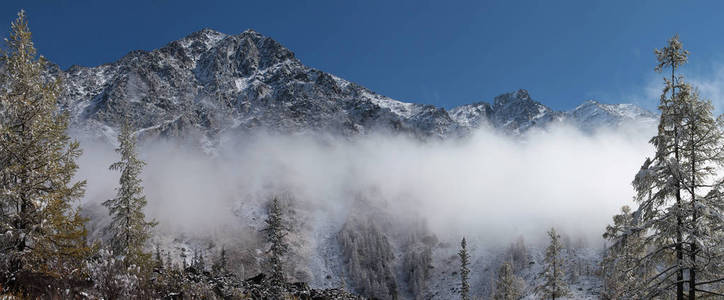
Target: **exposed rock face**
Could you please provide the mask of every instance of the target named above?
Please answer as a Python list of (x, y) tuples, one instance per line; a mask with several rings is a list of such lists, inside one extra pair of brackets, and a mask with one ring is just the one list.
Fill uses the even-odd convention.
[(133, 51), (116, 62), (91, 68), (74, 66), (61, 73), (66, 87), (61, 102), (73, 117), (73, 125), (95, 135), (111, 135), (123, 118), (128, 118), (147, 135), (179, 136), (194, 129), (212, 138), (223, 131), (240, 130), (261, 127), (282, 132), (321, 131), (347, 135), (365, 133), (373, 129), (409, 132), (421, 136), (447, 136), (458, 127), (443, 108), (400, 102), (376, 94), (362, 87), (321, 71), (304, 66), (290, 51), (272, 39), (250, 30), (237, 35), (226, 35), (206, 28), (154, 51)]
[(508, 93), (495, 97), (493, 107), (494, 114), (492, 120), (494, 126), (508, 131), (517, 132), (523, 131), (533, 126), (540, 125), (544, 125), (556, 119), (560, 113), (554, 111), (538, 102), (533, 101), (526, 90), (520, 90), (512, 93)]
[[(53, 73), (64, 78), (65, 90), (59, 102), (73, 116), (73, 126), (87, 133), (113, 140), (119, 123), (126, 117), (147, 136), (187, 136), (195, 132), (212, 139), (223, 132), (260, 128), (287, 133), (314, 131), (345, 135), (365, 134), (374, 131), (402, 132), (421, 137), (445, 137), (462, 135), (483, 124), (515, 134), (523, 132), (532, 127), (542, 127), (554, 121), (574, 119), (576, 125), (586, 124), (591, 111), (577, 109), (571, 112), (557, 112), (532, 99), (526, 90), (520, 90), (495, 97), (492, 105), (482, 102), (453, 108), (450, 112), (435, 106), (401, 102), (377, 94), (363, 87), (332, 75), (303, 65), (291, 51), (272, 39), (250, 29), (238, 35), (226, 35), (207, 28), (152, 51), (132, 51), (118, 61), (95, 67), (74, 66), (63, 72), (55, 68)], [(653, 114), (632, 105), (616, 106), (616, 110), (606, 110), (604, 104), (598, 106), (607, 112), (595, 125), (612, 125), (625, 118), (654, 118)]]

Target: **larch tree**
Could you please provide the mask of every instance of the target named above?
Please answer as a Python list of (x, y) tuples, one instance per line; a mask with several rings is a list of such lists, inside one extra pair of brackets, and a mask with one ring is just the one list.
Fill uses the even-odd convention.
[(467, 243), (464, 237), (461, 241), (460, 249), (458, 253), (460, 260), (460, 278), (461, 282), (460, 293), (462, 300), (470, 300), (470, 292), (469, 277), (470, 271), (469, 267), (470, 261), (470, 257), (467, 250)]
[(568, 285), (564, 278), (565, 277), (564, 268), (564, 260), (561, 253), (563, 248), (560, 240), (560, 236), (553, 227), (548, 232), (550, 243), (545, 252), (544, 265), (544, 269), (541, 274), (543, 277), (543, 281), (539, 287), (535, 290), (545, 298), (555, 299), (569, 294)]
[(523, 280), (514, 274), (512, 264), (510, 261), (506, 261), (500, 266), (495, 286), (495, 292), (492, 298), (496, 300), (516, 300), (522, 297), (523, 291)]
[(146, 268), (151, 266), (151, 254), (145, 248), (153, 227), (158, 223), (146, 220), (144, 211), (147, 201), (143, 193), (142, 181), (140, 177), (145, 162), (137, 158), (136, 147), (136, 141), (130, 126), (126, 120), (118, 137), (119, 146), (116, 151), (121, 157), (119, 161), (112, 164), (108, 169), (120, 172), (119, 187), (115, 189), (117, 193), (114, 198), (104, 201), (103, 205), (107, 207), (112, 220), (105, 230), (110, 236), (110, 246), (115, 256), (124, 257), (127, 265), (134, 265)]
[(6, 40), (7, 48), (2, 53), (0, 64), (4, 69), (0, 78), (0, 176), (0, 230), (1, 286), (11, 289), (23, 288), (15, 280), (20, 272), (41, 272), (60, 278), (79, 273), (83, 260), (92, 252), (86, 243), (86, 231), (84, 223), (73, 203), (84, 195), (85, 181), (74, 181), (73, 177), (78, 169), (76, 160), (81, 154), (79, 143), (66, 135), (70, 117), (65, 113), (59, 112), (56, 100), (61, 91), (61, 82), (45, 75), (47, 61), (36, 53), (24, 11), (20, 11), (16, 20), (12, 23), (10, 35)]
[(719, 183), (721, 179), (717, 178), (716, 168), (722, 165), (722, 139), (721, 122), (713, 117), (711, 103), (700, 99), (698, 93), (676, 73), (677, 68), (687, 61), (688, 52), (684, 50), (677, 36), (673, 36), (665, 49), (655, 51), (658, 63), (655, 70), (662, 71), (666, 66), (671, 68), (671, 79), (666, 78), (660, 102), (661, 117), (657, 134), (651, 141), (656, 150), (654, 157), (646, 160), (633, 181), (639, 207), (636, 213), (636, 230), (647, 233), (645, 240), (647, 252), (640, 261), (639, 265), (657, 266), (657, 272), (646, 279), (643, 298), (668, 296), (683, 300), (687, 286), (689, 299), (695, 299), (697, 290), (709, 294), (718, 292), (705, 290), (703, 285), (721, 282), (719, 264), (722, 257), (721, 239), (721, 225), (722, 199), (719, 195)]
[(671, 69), (671, 79), (664, 77), (664, 88), (661, 94), (659, 108), (661, 112), (657, 135), (650, 140), (656, 150), (653, 158), (647, 158), (633, 182), (636, 195), (635, 199), (639, 205), (637, 213), (641, 227), (654, 232), (646, 238), (652, 253), (644, 258), (653, 262), (641, 262), (645, 264), (663, 264), (667, 266), (658, 274), (654, 275), (650, 284), (646, 289), (651, 293), (647, 296), (659, 295), (675, 287), (675, 297), (680, 300), (684, 297), (684, 216), (684, 205), (681, 193), (682, 187), (681, 161), (682, 117), (682, 104), (680, 91), (684, 85), (683, 77), (676, 73), (679, 67), (686, 63), (688, 58), (688, 51), (684, 50), (678, 36), (674, 36), (663, 49), (654, 51), (658, 62), (654, 70), (661, 73), (666, 67)]
[(283, 267), (283, 258), (288, 251), (288, 245), (286, 239), (288, 229), (284, 222), (282, 209), (277, 197), (274, 197), (269, 206), (268, 211), (268, 216), (265, 221), (267, 225), (266, 230), (267, 242), (270, 242), (269, 257), (269, 265), (271, 269), (271, 274), (269, 284), (275, 296), (280, 299), (283, 297), (285, 282), (286, 284)]
[(688, 208), (684, 210), (686, 219), (685, 234), (685, 245), (689, 247), (686, 265), (689, 271), (688, 282), (688, 299), (696, 299), (698, 291), (707, 294), (716, 293), (701, 286), (713, 280), (717, 282), (724, 280), (724, 276), (719, 265), (724, 254), (722, 234), (724, 231), (721, 226), (722, 222), (723, 203), (716, 190), (712, 190), (711, 186), (715, 186), (722, 180), (717, 177), (717, 168), (724, 165), (722, 120), (713, 118), (713, 107), (710, 101), (701, 99), (697, 91), (687, 84), (683, 86), (680, 93), (682, 101), (682, 155), (680, 165), (682, 169), (682, 186), (688, 195)]

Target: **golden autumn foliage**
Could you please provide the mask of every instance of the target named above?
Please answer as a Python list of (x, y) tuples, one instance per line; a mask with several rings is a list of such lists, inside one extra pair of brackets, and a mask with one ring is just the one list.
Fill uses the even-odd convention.
[(0, 277), (7, 288), (22, 290), (27, 283), (21, 282), (16, 275), (20, 273), (41, 273), (44, 277), (67, 278), (81, 275), (84, 259), (90, 255), (91, 249), (86, 242), (86, 231), (83, 220), (74, 204), (84, 193), (85, 181), (73, 181), (78, 167), (75, 161), (81, 154), (79, 144), (67, 135), (69, 119), (66, 114), (58, 112), (56, 100), (61, 90), (59, 79), (50, 78), (46, 72), (46, 60), (41, 56), (37, 56), (25, 16), (22, 10), (12, 24), (10, 36), (6, 39), (7, 47), (2, 56), (3, 75), (0, 85), (4, 87), (0, 95), (0, 232), (6, 233), (0, 237), (2, 272)]

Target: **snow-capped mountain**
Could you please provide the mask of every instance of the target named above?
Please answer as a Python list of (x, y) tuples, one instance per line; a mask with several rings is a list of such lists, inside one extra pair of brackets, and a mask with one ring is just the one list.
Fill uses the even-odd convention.
[(570, 111), (555, 111), (532, 99), (526, 90), (517, 91), (500, 95), (494, 98), (493, 105), (485, 102), (481, 102), (460, 106), (450, 110), (450, 116), (463, 128), (476, 128), (484, 124), (491, 127), (500, 129), (513, 134), (521, 133), (532, 127), (544, 127), (555, 122), (567, 122), (585, 131), (590, 131), (604, 127), (613, 127), (638, 123), (645, 125), (653, 125), (657, 120), (657, 115), (633, 104), (604, 104), (590, 99)]
[(469, 128), (476, 128), (484, 124), (494, 128), (498, 128), (510, 133), (520, 133), (534, 126), (544, 126), (553, 121), (560, 120), (561, 113), (552, 110), (539, 102), (533, 100), (526, 90), (517, 90), (519, 91), (503, 94), (495, 97), (492, 105), (488, 103), (482, 102), (456, 107), (450, 110), (450, 115), (462, 126)]
[[(60, 100), (61, 107), (71, 114), (73, 128), (113, 143), (119, 126), (125, 119), (134, 124), (145, 138), (201, 136), (202, 141), (213, 141), (222, 134), (262, 129), (284, 133), (319, 132), (348, 136), (380, 132), (407, 134), (422, 138), (434, 137), (441, 138), (464, 136), (479, 127), (490, 127), (512, 135), (522, 134), (528, 130), (566, 122), (585, 130), (624, 125), (630, 122), (656, 122), (656, 115), (634, 105), (626, 104), (603, 104), (588, 100), (571, 111), (556, 111), (533, 99), (526, 89), (498, 95), (490, 102), (479, 102), (449, 109), (399, 101), (383, 96), (354, 83), (302, 64), (291, 51), (272, 39), (250, 29), (236, 36), (205, 29), (151, 51), (134, 51), (114, 62), (94, 67), (74, 66), (64, 71), (55, 68), (54, 75), (62, 77), (65, 89)], [(448, 299), (457, 294), (456, 246), (440, 240), (424, 226), (388, 213), (370, 203), (380, 195), (359, 186), (360, 191), (348, 212), (333, 218), (304, 206), (296, 207), (289, 221), (301, 228), (289, 237), (295, 242), (291, 256), (293, 279), (308, 282), (314, 287), (331, 288), (341, 282), (364, 296), (391, 299), (398, 295), (402, 299)], [(255, 275), (261, 270), (259, 261), (264, 243), (256, 235), (261, 229), (267, 199), (257, 195), (234, 197), (234, 214), (243, 226), (239, 230), (252, 236), (243, 242), (229, 243), (229, 250), (241, 275)], [(476, 286), (486, 286), (477, 293), (488, 295), (488, 285), (503, 255), (480, 248), (473, 266)], [(186, 255), (191, 248), (210, 247), (208, 240), (188, 240), (170, 234), (159, 238), (165, 247)], [(520, 261), (527, 282), (534, 283), (541, 264), (540, 249), (532, 248)], [(595, 285), (586, 283), (592, 272), (581, 272), (582, 281), (576, 295), (594, 295)], [(579, 265), (597, 265), (597, 254), (571, 255)], [(214, 253), (217, 249), (203, 248)]]
[(617, 126), (633, 123), (637, 123), (644, 125), (654, 126), (658, 120), (656, 115), (642, 108), (632, 104), (603, 104), (593, 100), (588, 100), (583, 103), (572, 110), (566, 112), (566, 117), (579, 127), (586, 130), (590, 130), (604, 126)]
[(238, 35), (228, 35), (205, 29), (153, 51), (134, 51), (115, 62), (95, 67), (73, 66), (62, 74), (67, 88), (62, 103), (71, 113), (75, 125), (96, 134), (107, 132), (118, 125), (125, 115), (147, 134), (175, 136), (195, 128), (210, 137), (224, 131), (241, 130), (260, 127), (285, 132), (317, 130), (348, 135), (368, 132), (373, 129), (403, 131), (426, 136), (432, 135), (447, 136), (458, 127), (444, 109), (432, 106), (400, 102), (377, 94), (365, 88), (329, 74), (303, 65), (292, 52), (275, 41), (252, 30), (248, 30)]
[(346, 135), (364, 134), (373, 131), (405, 132), (422, 137), (444, 137), (461, 135), (484, 124), (515, 134), (556, 121), (573, 120), (575, 124), (583, 128), (618, 124), (625, 119), (653, 119), (654, 115), (634, 105), (609, 105), (587, 102), (569, 112), (557, 112), (536, 101), (524, 89), (495, 97), (492, 104), (481, 102), (454, 108), (449, 111), (435, 106), (401, 102), (375, 93), (359, 85), (302, 64), (291, 51), (272, 39), (249, 29), (238, 35), (227, 35), (207, 28), (152, 51), (132, 51), (117, 61), (94, 67), (71, 66), (67, 71), (58, 71), (67, 88), (61, 98), (62, 107), (71, 113), (74, 126), (94, 135), (113, 139), (118, 126), (125, 116), (147, 136), (177, 136), (194, 131), (211, 138), (223, 132), (261, 128), (283, 132), (318, 131)]

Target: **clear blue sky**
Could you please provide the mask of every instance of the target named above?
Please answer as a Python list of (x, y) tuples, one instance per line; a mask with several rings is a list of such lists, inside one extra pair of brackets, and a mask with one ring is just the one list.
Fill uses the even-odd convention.
[[(659, 76), (653, 72), (654, 60), (653, 49), (664, 45), (667, 38), (678, 32), (691, 55), (687, 71), (700, 78), (714, 77), (724, 60), (724, 1), (197, 1), (152, 0), (148, 1), (6, 1), (0, 3), (0, 25), (6, 26), (1, 35), (6, 37), (10, 22), (21, 7), (27, 11), (35, 42), (41, 53), (64, 68), (74, 64), (92, 66), (116, 60), (133, 49), (153, 49), (205, 27), (234, 35), (250, 27), (280, 42), (292, 50), (305, 64), (334, 74), (396, 99), (448, 107), (476, 101), (490, 101), (495, 95), (521, 88), (528, 89), (534, 98), (556, 109), (570, 109), (588, 98), (608, 103), (635, 102), (649, 108), (655, 108), (655, 94), (646, 91)], [(711, 94), (714, 98), (719, 90), (716, 86)]]

